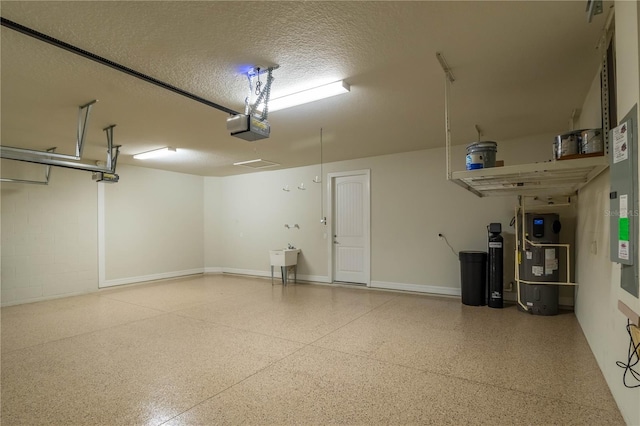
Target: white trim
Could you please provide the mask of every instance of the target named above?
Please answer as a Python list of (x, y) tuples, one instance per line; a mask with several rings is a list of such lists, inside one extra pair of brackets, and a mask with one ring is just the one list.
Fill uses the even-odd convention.
[(58, 294), (51, 295), (45, 296), (40, 296), (32, 298), (23, 299), (4, 302), (0, 304), (1, 307), (5, 307), (17, 305), (21, 305), (29, 303), (52, 300), (83, 295), (90, 294), (98, 292), (98, 289), (83, 291), (77, 292)]
[(345, 177), (359, 175), (370, 175), (370, 169), (362, 169), (360, 170), (349, 171), (337, 172), (332, 172), (327, 174), (327, 177), (331, 179), (331, 178), (338, 177)]
[(167, 272), (163, 273), (134, 277), (106, 280), (102, 283), (101, 287), (108, 287), (120, 285), (165, 279), (200, 274), (204, 273), (204, 268), (197, 268), (188, 270)]
[[(230, 268), (222, 267), (224, 268), (220, 268), (222, 273), (227, 273), (232, 274), (252, 276), (261, 277), (271, 278), (271, 274), (270, 270), (268, 271), (253, 270)], [(325, 283), (330, 283), (328, 276), (306, 275), (297, 274), (297, 279), (300, 281), (316, 282)], [(279, 267), (274, 267), (274, 279), (281, 280), (281, 273)]]
[(221, 267), (205, 267), (204, 269), (204, 273), (209, 274), (219, 274), (223, 273), (223, 268)]
[[(370, 287), (384, 289), (393, 290), (408, 291), (420, 293), (454, 296), (461, 297), (461, 289), (459, 288), (425, 285), (405, 283), (400, 283), (377, 281), (372, 281)], [(573, 297), (567, 296), (569, 297), (560, 297), (558, 302), (560, 307), (574, 307), (575, 303)], [(504, 292), (504, 301), (517, 302), (516, 292)]]
[(333, 172), (327, 174), (327, 223), (330, 233), (328, 240), (328, 282), (333, 283), (334, 281), (333, 259), (334, 255), (333, 234), (334, 236), (333, 221), (333, 187), (334, 179), (340, 177), (365, 175), (367, 180), (366, 185), (365, 195), (367, 199), (364, 205), (364, 211), (363, 213), (366, 218), (365, 245), (365, 279), (367, 287), (371, 287), (371, 194), (371, 169), (362, 169), (353, 171)]
[[(561, 307), (574, 307), (575, 303), (574, 298), (569, 296), (559, 297), (558, 305)], [(507, 292), (506, 291), (502, 294), (505, 301), (513, 302), (517, 302), (517, 294), (515, 291)]]
[[(229, 273), (233, 274), (253, 276), (266, 277), (271, 277), (270, 272), (257, 270), (240, 269), (232, 268), (222, 267), (222, 273)], [(274, 268), (274, 277), (280, 277), (279, 268)]]
[(408, 291), (422, 293), (436, 294), (441, 295), (456, 296), (461, 297), (461, 288), (437, 286), (404, 283), (400, 283), (377, 281), (371, 281), (370, 287), (393, 290)]
[(106, 284), (106, 240), (105, 217), (105, 183), (98, 183), (97, 197), (98, 235), (98, 288), (103, 288)]
[(327, 284), (331, 283), (328, 276), (306, 275), (298, 275), (298, 280), (302, 281), (319, 283), (323, 283)]

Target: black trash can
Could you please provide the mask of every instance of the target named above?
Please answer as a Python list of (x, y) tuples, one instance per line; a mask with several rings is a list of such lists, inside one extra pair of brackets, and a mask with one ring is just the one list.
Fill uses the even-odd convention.
[(487, 253), (478, 251), (461, 251), (459, 255), (461, 270), (461, 287), (462, 303), (466, 305), (475, 306), (481, 306), (486, 304), (486, 277)]

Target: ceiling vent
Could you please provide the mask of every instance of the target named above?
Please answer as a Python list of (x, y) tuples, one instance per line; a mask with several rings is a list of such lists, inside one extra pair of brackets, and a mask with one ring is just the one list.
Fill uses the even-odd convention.
[(251, 160), (233, 163), (234, 166), (240, 166), (255, 169), (259, 169), (277, 166), (281, 164), (261, 159), (254, 159), (256, 160)]

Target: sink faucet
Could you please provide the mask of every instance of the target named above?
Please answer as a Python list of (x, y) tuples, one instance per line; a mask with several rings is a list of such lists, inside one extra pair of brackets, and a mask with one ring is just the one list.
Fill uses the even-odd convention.
[(289, 242), (288, 247), (288, 249), (295, 249), (295, 247), (291, 244)]

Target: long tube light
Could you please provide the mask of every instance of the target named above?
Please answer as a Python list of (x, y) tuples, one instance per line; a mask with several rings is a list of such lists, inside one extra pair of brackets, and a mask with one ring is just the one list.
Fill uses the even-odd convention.
[(269, 102), (269, 112), (271, 112), (327, 98), (341, 94), (350, 92), (350, 85), (341, 80), (332, 83), (320, 86), (299, 92), (277, 98), (271, 99)]
[(168, 147), (164, 147), (162, 148), (153, 150), (133, 155), (133, 158), (136, 159), (142, 160), (156, 158), (164, 157), (173, 154), (177, 152), (176, 148)]

